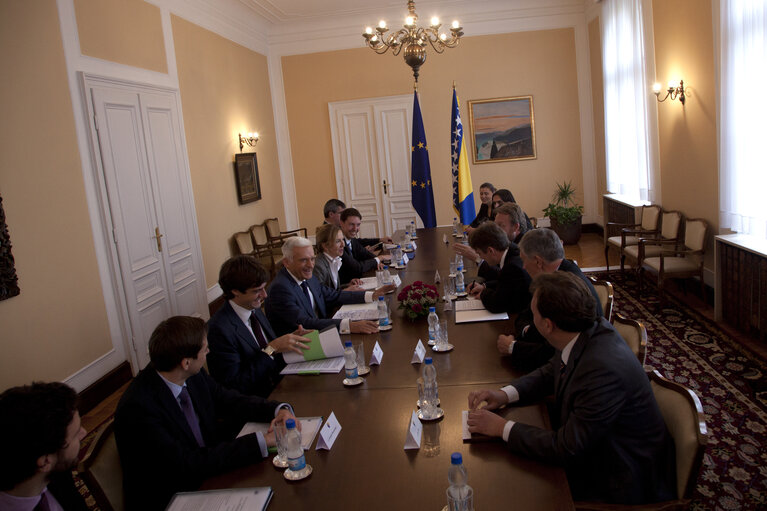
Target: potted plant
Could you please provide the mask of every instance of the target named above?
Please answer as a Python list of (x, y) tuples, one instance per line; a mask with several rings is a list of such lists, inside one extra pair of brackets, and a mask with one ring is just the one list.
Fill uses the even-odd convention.
[(583, 206), (576, 205), (574, 201), (575, 189), (569, 181), (562, 183), (558, 183), (557, 188), (552, 197), (553, 203), (550, 203), (544, 210), (544, 216), (550, 218), (551, 228), (558, 234), (564, 245), (575, 244), (580, 240), (581, 233)]

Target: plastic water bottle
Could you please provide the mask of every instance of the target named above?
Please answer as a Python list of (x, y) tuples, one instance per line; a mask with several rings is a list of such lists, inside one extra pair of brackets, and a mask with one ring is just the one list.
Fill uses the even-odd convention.
[(453, 224), (453, 235), (456, 236), (457, 236), (459, 232), (458, 221), (457, 217), (454, 217)]
[(379, 321), (379, 328), (384, 329), (388, 328), (390, 324), (388, 307), (384, 296), (379, 296), (377, 306)]
[(455, 263), (456, 267), (460, 267), (462, 268), (464, 266), (463, 261), (463, 256), (460, 254), (456, 254), (455, 259)]
[(463, 236), (461, 242), (463, 245), (467, 245), (469, 244), (468, 237), (468, 231), (464, 230), (463, 232)]
[(438, 400), (438, 390), (436, 370), (431, 357), (426, 357), (424, 360), (424, 365), (422, 371), (422, 377), (424, 384), (424, 394), (421, 406), (424, 415), (427, 419), (435, 417)]
[(467, 472), (462, 463), (462, 455), (456, 452), (451, 455), (451, 466), (449, 470), (448, 477), (450, 485), (447, 490), (449, 511), (469, 511), (473, 509), (473, 490), (467, 483)]
[(389, 266), (384, 264), (384, 268), (382, 272), (382, 284), (384, 285), (388, 285), (392, 283), (392, 278), (389, 270)]
[(415, 221), (411, 221), (410, 226), (410, 231), (412, 236), (415, 237), (417, 236), (416, 231), (416, 226)]
[(437, 330), (439, 322), (439, 318), (436, 312), (436, 308), (432, 305), (429, 309), (429, 313), (427, 318), (428, 324), (428, 335), (429, 337), (428, 344), (433, 346), (436, 342), (436, 338)]
[(345, 341), (344, 346), (345, 372), (347, 379), (352, 380), (359, 378), (358, 374), (356, 358), (356, 354), (352, 346), (352, 341)]
[(401, 245), (398, 244), (396, 247), (396, 265), (398, 266), (402, 266), (404, 265), (403, 260), (403, 254)]
[(409, 251), (413, 249), (411, 235), (409, 230), (406, 230), (405, 233), (404, 241), (405, 245), (405, 249)]
[(286, 429), (287, 427), (286, 437), (288, 464), (288, 470), (292, 473), (285, 477), (293, 479), (299, 479), (305, 477), (312, 470), (306, 465), (303, 447), (301, 444), (301, 433), (296, 427), (295, 419), (286, 419)]
[(455, 280), (456, 286), (456, 294), (462, 294), (466, 292), (465, 287), (465, 281), (463, 273), (463, 269), (462, 265), (457, 267), (456, 272)]

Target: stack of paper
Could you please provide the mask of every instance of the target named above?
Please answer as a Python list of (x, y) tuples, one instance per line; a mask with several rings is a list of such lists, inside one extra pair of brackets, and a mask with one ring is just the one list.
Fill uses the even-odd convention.
[(494, 314), (487, 311), (479, 299), (470, 298), (467, 300), (458, 300), (454, 302), (455, 306), (455, 320), (456, 324), (462, 323), (488, 321), (505, 320), (509, 319), (506, 312)]
[(222, 511), (259, 510), (266, 510), (273, 494), (271, 487), (232, 489), (177, 493), (165, 511), (184, 511), (191, 510)]
[(377, 303), (373, 302), (372, 303), (356, 304), (350, 304), (344, 305), (334, 314), (333, 319), (349, 319), (353, 321), (364, 320), (378, 320), (378, 316)]
[(320, 332), (315, 329), (303, 335), (310, 339), (308, 350), (302, 350), (301, 354), (290, 352), (284, 353), (283, 357), (287, 365), (280, 374), (325, 373), (338, 373), (344, 365), (343, 348), (338, 332), (334, 325)]
[[(304, 450), (309, 450), (322, 424), (323, 417), (301, 417), (297, 419), (301, 425), (301, 434), (302, 446)], [(265, 435), (269, 429), (270, 423), (265, 423), (247, 422), (237, 436), (237, 438), (252, 433), (260, 432)]]
[[(361, 287), (366, 291), (371, 290), (375, 290), (378, 286), (377, 277), (365, 277), (361, 279), (362, 283)], [(396, 274), (392, 276), (392, 283), (397, 287), (401, 285), (401, 281), (400, 276)]]

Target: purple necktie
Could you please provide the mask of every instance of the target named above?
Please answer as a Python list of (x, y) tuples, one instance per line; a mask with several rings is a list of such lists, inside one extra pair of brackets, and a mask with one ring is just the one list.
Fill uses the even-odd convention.
[(179, 395), (179, 399), (182, 410), (193, 434), (199, 446), (204, 447), (205, 445), (200, 428), (199, 421), (194, 411), (193, 405), (187, 389), (184, 385)]
[(259, 348), (264, 349), (268, 344), (265, 337), (260, 325), (254, 313), (251, 313), (250, 319), (251, 327), (257, 341)]

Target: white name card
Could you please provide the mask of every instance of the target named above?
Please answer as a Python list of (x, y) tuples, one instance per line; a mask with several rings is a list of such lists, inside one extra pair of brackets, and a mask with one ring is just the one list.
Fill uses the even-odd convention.
[(383, 351), (380, 346), (378, 341), (376, 341), (372, 354), (370, 361), (370, 365), (380, 365), (382, 360), (383, 355)]
[(324, 426), (321, 428), (316, 448), (316, 450), (324, 449), (326, 450), (330, 450), (342, 428), (335, 415), (332, 411)]
[(405, 450), (412, 449), (419, 449), (421, 444), (422, 432), (423, 427), (414, 410), (411, 415), (408, 431), (404, 448)]
[(415, 364), (416, 363), (423, 363), (426, 351), (424, 345), (420, 339), (415, 347), (411, 363)]

